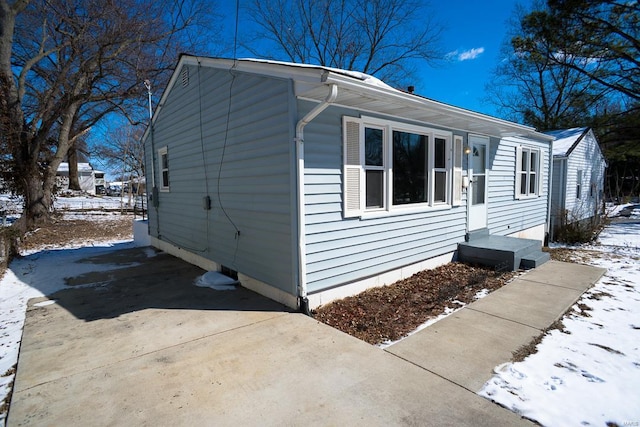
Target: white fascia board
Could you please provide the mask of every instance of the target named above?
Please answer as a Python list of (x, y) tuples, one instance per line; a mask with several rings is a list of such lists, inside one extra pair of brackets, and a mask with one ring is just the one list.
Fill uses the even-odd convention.
[[(554, 137), (538, 132), (534, 128), (479, 113), (426, 98), (423, 98), (394, 89), (388, 89), (364, 83), (352, 78), (333, 73), (327, 73), (324, 78), (325, 83), (333, 83), (368, 97), (390, 101), (397, 101), (393, 104), (401, 104), (407, 107), (433, 111), (448, 116), (458, 117), (463, 119), (486, 123), (495, 128), (506, 129), (506, 131), (515, 135), (529, 137), (548, 142), (552, 141)], [(502, 135), (494, 134), (497, 137)]]

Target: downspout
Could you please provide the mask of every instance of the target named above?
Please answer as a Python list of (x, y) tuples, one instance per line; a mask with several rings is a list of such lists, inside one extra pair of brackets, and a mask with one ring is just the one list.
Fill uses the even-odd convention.
[(553, 183), (553, 142), (551, 142), (549, 152), (549, 157), (548, 164), (549, 162), (548, 179), (547, 202), (547, 211), (546, 232), (545, 241), (543, 241), (543, 246), (548, 246), (549, 242), (554, 238), (554, 233), (553, 226), (551, 223), (551, 211), (552, 201), (553, 193), (552, 195)]
[(309, 302), (307, 296), (306, 269), (306, 243), (305, 234), (304, 169), (304, 127), (336, 100), (338, 92), (338, 88), (336, 84), (330, 84), (329, 89), (329, 93), (324, 101), (316, 106), (297, 122), (295, 135), (296, 157), (296, 173), (297, 205), (298, 260), (298, 306), (301, 312), (310, 316)]

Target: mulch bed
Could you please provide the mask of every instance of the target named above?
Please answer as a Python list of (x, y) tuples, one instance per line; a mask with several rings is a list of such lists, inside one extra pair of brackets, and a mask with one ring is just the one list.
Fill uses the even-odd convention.
[(315, 319), (371, 344), (379, 344), (400, 339), (428, 320), (441, 315), (448, 308), (457, 308), (461, 306), (457, 301), (467, 304), (474, 301), (478, 292), (484, 289), (492, 291), (501, 287), (519, 273), (515, 272), (496, 272), (489, 268), (471, 266), (455, 262), (434, 269), (422, 271), (408, 278), (390, 285), (371, 289), (354, 296), (332, 302), (313, 311), (312, 315)]

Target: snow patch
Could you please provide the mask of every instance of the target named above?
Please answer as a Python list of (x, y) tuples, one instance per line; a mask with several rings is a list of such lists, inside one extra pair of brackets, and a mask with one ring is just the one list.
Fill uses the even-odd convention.
[(551, 330), (538, 345), (536, 353), (530, 355), (522, 362), (502, 364), (494, 369), (495, 375), (484, 386), (479, 394), (515, 412), (544, 426), (567, 425), (631, 425), (640, 421), (640, 406), (631, 402), (640, 402), (640, 348), (637, 337), (638, 314), (640, 310), (640, 285), (637, 278), (640, 274), (640, 225), (631, 223), (609, 224), (599, 238), (600, 244), (582, 247), (596, 253), (590, 264), (608, 269), (607, 273), (583, 295), (571, 311), (562, 318), (563, 330)]
[(221, 291), (230, 290), (235, 290), (238, 283), (235, 279), (229, 277), (219, 272), (214, 271), (210, 271), (199, 277), (195, 280), (194, 285), (201, 287), (208, 287), (212, 289)]
[(48, 301), (44, 301), (37, 303), (33, 304), (34, 307), (43, 307), (54, 304), (57, 301), (53, 300), (46, 300)]

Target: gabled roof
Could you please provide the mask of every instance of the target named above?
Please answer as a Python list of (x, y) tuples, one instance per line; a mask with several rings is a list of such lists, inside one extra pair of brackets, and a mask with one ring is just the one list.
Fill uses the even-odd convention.
[(327, 98), (331, 84), (338, 88), (337, 98), (331, 104), (354, 109), (364, 112), (381, 114), (462, 131), (497, 137), (514, 136), (532, 137), (539, 140), (551, 142), (553, 137), (537, 132), (534, 128), (461, 108), (392, 88), (378, 79), (363, 73), (320, 66), (254, 59), (228, 59), (201, 57), (182, 55), (154, 114), (154, 120), (164, 103), (171, 89), (180, 79), (180, 71), (183, 65), (191, 65), (224, 69), (233, 72), (244, 72), (293, 80), (295, 96), (299, 99), (322, 103)]
[(556, 139), (553, 143), (553, 156), (568, 156), (589, 131), (591, 129), (587, 127), (577, 127), (575, 128), (559, 130), (544, 132), (547, 134), (556, 138)]
[[(93, 171), (93, 169), (89, 163), (79, 162), (77, 165), (78, 172), (89, 172)], [(57, 170), (59, 172), (68, 172), (69, 170), (69, 166), (68, 162), (61, 162)]]

